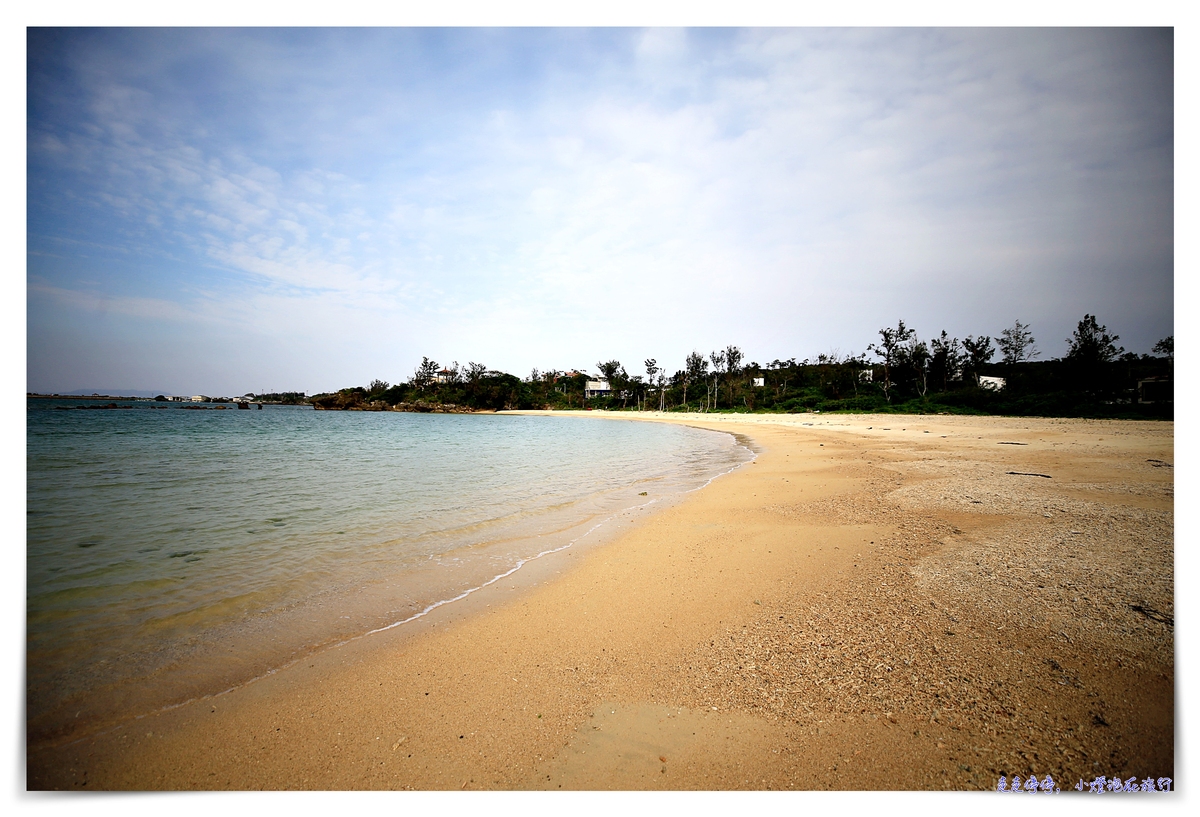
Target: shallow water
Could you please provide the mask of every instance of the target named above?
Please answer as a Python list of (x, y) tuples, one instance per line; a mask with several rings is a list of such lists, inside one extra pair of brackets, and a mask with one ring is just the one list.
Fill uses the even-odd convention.
[(544, 553), (568, 546), (623, 510), (696, 488), (751, 456), (728, 435), (675, 426), (565, 417), (336, 412), (290, 407), (245, 411), (133, 403), (129, 409), (78, 410), (83, 401), (30, 399), (27, 404), (27, 709), (30, 739), (66, 737), (116, 717), (159, 708), (245, 682), (312, 650), (410, 619)]

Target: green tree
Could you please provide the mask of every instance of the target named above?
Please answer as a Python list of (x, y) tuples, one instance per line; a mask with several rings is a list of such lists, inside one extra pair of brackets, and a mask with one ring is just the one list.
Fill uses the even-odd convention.
[(485, 364), (469, 361), (462, 373), (468, 394), (474, 398), (479, 394), (481, 381), (487, 372), (487, 368)]
[(787, 391), (787, 385), (790, 377), (795, 370), (797, 363), (794, 357), (787, 360), (781, 360), (777, 359), (773, 360), (769, 367), (774, 376), (774, 384), (776, 392), (776, 400), (785, 399)]
[(1006, 364), (1014, 364), (1033, 359), (1040, 354), (1035, 345), (1035, 340), (1027, 324), (1022, 324), (1018, 319), (1012, 327), (1002, 330), (1001, 335), (997, 342), (1002, 354), (1002, 362)]
[(602, 378), (608, 381), (611, 387), (612, 381), (615, 379), (617, 371), (622, 367), (619, 361), (613, 360), (606, 362), (600, 362), (596, 364)]
[(618, 374), (623, 368), (619, 361), (615, 360), (597, 363), (597, 366), (603, 379), (608, 383), (610, 390), (615, 390), (615, 382), (618, 378)]
[(612, 394), (622, 396), (622, 408), (626, 403), (628, 394), (627, 390), (629, 379), (622, 364), (614, 359), (603, 363), (597, 363), (597, 367), (608, 384)]
[(683, 381), (684, 395), (684, 401), (685, 407), (687, 402), (687, 390), (688, 386), (691, 382), (703, 380), (707, 371), (708, 363), (706, 359), (694, 350), (686, 359), (685, 368), (685, 376)]
[[(622, 408), (626, 408), (628, 399), (632, 390), (631, 387), (633, 378), (630, 377), (622, 365), (617, 370), (614, 381), (611, 385), (622, 401)], [(636, 379), (640, 380), (640, 376)]]
[(1067, 339), (1069, 346), (1066, 360), (1088, 367), (1110, 362), (1124, 352), (1124, 348), (1115, 346), (1120, 336), (1109, 334), (1105, 326), (1099, 325), (1094, 315), (1086, 314), (1079, 323), (1071, 338)]
[(978, 338), (968, 335), (962, 342), (965, 353), (964, 367), (965, 373), (973, 376), (977, 385), (978, 383), (979, 371), (982, 366), (991, 360), (995, 353), (990, 336), (982, 336)]
[(936, 383), (940, 382), (942, 391), (946, 391), (950, 380), (956, 377), (963, 361), (963, 357), (958, 339), (949, 337), (944, 329), (938, 338), (931, 340), (930, 375)]
[(422, 363), (415, 369), (412, 384), (420, 390), (423, 390), (432, 382), (438, 371), (439, 364), (423, 356)]
[(906, 350), (907, 359), (914, 372), (917, 391), (922, 398), (926, 396), (928, 388), (929, 365), (932, 357), (929, 347), (924, 341), (919, 341), (914, 334)]
[(1173, 335), (1165, 338), (1157, 342), (1152, 349), (1156, 354), (1167, 357), (1169, 361), (1173, 362)]
[(730, 407), (732, 408), (733, 404), (733, 393), (734, 381), (736, 377), (741, 371), (740, 367), (741, 361), (745, 358), (739, 347), (731, 345), (726, 348), (724, 355), (724, 360), (726, 368), (726, 376), (729, 392)]
[(707, 384), (706, 395), (706, 411), (710, 408), (716, 408), (719, 384), (722, 370), (725, 365), (725, 352), (721, 351), (712, 351), (709, 356), (712, 366), (712, 370), (709, 383)]
[(881, 340), (878, 344), (872, 343), (866, 349), (882, 360), (884, 368), (884, 382), (881, 387), (888, 402), (891, 402), (891, 391), (895, 384), (892, 379), (894, 370), (901, 362), (905, 355), (905, 347), (915, 336), (915, 331), (905, 326), (904, 321), (900, 320), (896, 328), (884, 327), (879, 330)]
[[(655, 376), (660, 370), (656, 363), (656, 359), (651, 358), (644, 360), (644, 365), (647, 372), (647, 384), (653, 387)], [(645, 405), (645, 401), (643, 398), (641, 406), (644, 410)]]

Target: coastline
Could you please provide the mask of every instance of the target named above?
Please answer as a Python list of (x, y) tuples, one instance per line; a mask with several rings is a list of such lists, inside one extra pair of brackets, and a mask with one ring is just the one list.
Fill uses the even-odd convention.
[[(691, 429), (520, 417), (464, 418), (317, 416), (301, 411), (292, 414), (284, 442), (273, 424), (256, 415), (227, 415), (201, 431), (187, 414), (180, 418), (197, 448), (204, 448), (210, 428), (228, 440), (242, 440), (251, 429), (259, 450), (247, 449), (238, 477), (206, 479), (203, 461), (196, 468), (178, 467), (176, 480), (143, 480), (145, 501), (130, 497), (123, 514), (110, 514), (103, 525), (62, 526), (51, 535), (30, 522), (30, 564), (39, 570), (28, 589), (26, 739), (32, 749), (68, 743), (149, 714), (229, 691), (363, 634), (409, 625), (433, 608), (455, 602), (560, 548), (585, 549), (608, 538), (623, 518), (635, 518), (752, 456), (729, 435)], [(307, 462), (316, 479), (288, 478), (286, 495), (254, 477), (307, 448), (324, 444), (339, 439), (341, 455)], [(99, 503), (90, 491), (92, 471), (74, 469), (66, 490), (31, 490), (31, 506), (44, 518), (58, 507), (86, 508)], [(172, 574), (173, 592), (157, 598), (138, 594), (136, 580), (156, 577), (182, 561), (160, 549), (181, 526), (189, 530), (189, 562)], [(140, 430), (151, 440), (163, 425), (161, 413), (140, 412), (143, 423), (88, 417), (84, 425)], [(398, 434), (407, 444), (409, 468), (385, 466), (364, 449), (382, 450)], [(87, 595), (74, 620), (64, 620), (76, 607), (51, 593), (62, 592), (62, 571), (85, 574), (74, 581)], [(63, 557), (56, 546), (74, 534), (102, 544), (81, 567), (73, 547)], [(62, 463), (46, 445), (29, 462), (31, 484)], [(129, 445), (122, 468), (139, 472), (147, 446)], [(117, 563), (124, 583), (85, 573)], [(448, 448), (470, 444), (478, 453), (455, 460)], [(70, 440), (73, 435), (38, 428), (38, 439)], [(269, 518), (266, 536), (252, 526), (230, 521)], [(179, 464), (195, 454), (186, 446), (165, 455)], [(213, 486), (224, 502), (219, 510), (212, 500)], [(278, 442), (290, 449), (264, 456)], [(335, 485), (338, 496), (318, 496)]]
[(722, 789), (995, 788), (997, 773), (1110, 774), (1174, 776), (1173, 551), (1173, 423), (1006, 418), (820, 415), (676, 415), (576, 412), (584, 416), (674, 422), (749, 435), (761, 452), (758, 459), (668, 507), (643, 516), (600, 548), (557, 554), (416, 623), (348, 643), (231, 692), (141, 719), (85, 741), (28, 758), (29, 788), (172, 789), (322, 788), (523, 789), (537, 788)]

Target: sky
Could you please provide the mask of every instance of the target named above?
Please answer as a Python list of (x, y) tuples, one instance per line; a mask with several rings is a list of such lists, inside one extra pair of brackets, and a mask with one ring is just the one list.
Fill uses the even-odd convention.
[(637, 374), (648, 357), (674, 372), (689, 354), (738, 345), (752, 362), (861, 352), (900, 319), (922, 336), (997, 335), (1017, 320), (1030, 325), (1043, 359), (1062, 356), (1077, 322), (1091, 313), (1136, 354), (1174, 332), (1174, 55), (1171, 29), (666, 28), (30, 29), (27, 35), (27, 391), (146, 390), (171, 394), (319, 391), (409, 378), (423, 356), (528, 375), (531, 368), (596, 370), (597, 361), (616, 359)]

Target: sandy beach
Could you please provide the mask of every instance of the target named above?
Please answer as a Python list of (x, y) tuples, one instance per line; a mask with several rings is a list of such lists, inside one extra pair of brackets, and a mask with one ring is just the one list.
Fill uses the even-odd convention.
[(416, 623), (332, 648), (236, 690), (132, 721), (74, 744), (29, 746), (27, 784), (30, 789), (995, 789), (999, 775), (1052, 775), (1064, 788), (1098, 777), (1174, 777), (1173, 423), (896, 415), (644, 415), (638, 421), (682, 423), (745, 435), (759, 457), (668, 508), (631, 516), (615, 538), (595, 548), (564, 550)]

